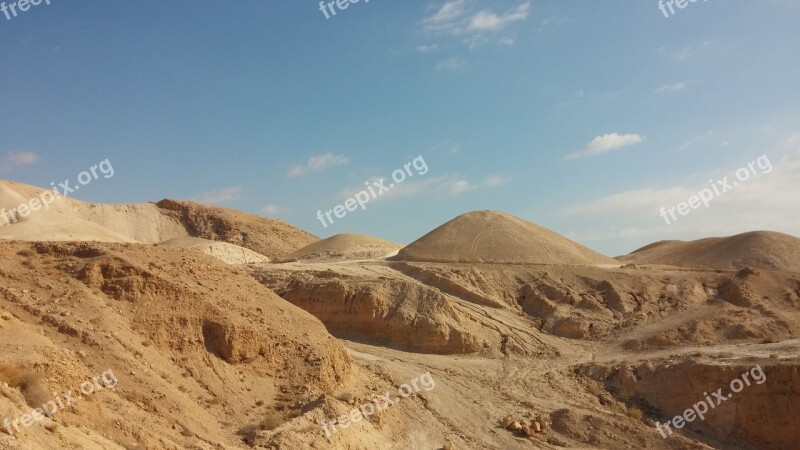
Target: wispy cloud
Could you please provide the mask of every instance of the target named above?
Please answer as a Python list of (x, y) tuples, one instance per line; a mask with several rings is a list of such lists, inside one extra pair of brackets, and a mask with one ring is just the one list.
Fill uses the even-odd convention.
[(273, 204), (270, 204), (265, 206), (264, 205), (263, 212), (269, 215), (274, 215), (279, 214), (286, 211), (288, 209), (282, 206)]
[(439, 71), (457, 71), (462, 69), (466, 66), (466, 62), (460, 59), (455, 57), (451, 57), (440, 62), (435, 68)]
[[(421, 21), (422, 28), (427, 32), (437, 34), (446, 34), (458, 36), (463, 35), (475, 35), (499, 32), (504, 30), (514, 23), (525, 21), (529, 16), (531, 7), (530, 2), (524, 2), (504, 12), (497, 12), (486, 9), (474, 9), (474, 3), (466, 0), (449, 0), (437, 7), (432, 7), (433, 13)], [(475, 45), (475, 41), (469, 41), (471, 45)], [(508, 44), (507, 36), (503, 41)]]
[(688, 82), (680, 82), (661, 86), (652, 91), (657, 94), (674, 93), (680, 92), (684, 90), (688, 87)]
[(8, 152), (4, 158), (0, 162), (0, 167), (5, 168), (17, 168), (36, 164), (41, 159), (38, 155), (32, 152)]
[(555, 108), (558, 111), (567, 110), (582, 104), (603, 105), (608, 105), (618, 100), (624, 95), (624, 91), (606, 91), (606, 92), (577, 90), (572, 92), (563, 100), (558, 103)]
[(350, 159), (344, 155), (335, 155), (331, 153), (327, 153), (325, 154), (312, 156), (305, 165), (297, 165), (290, 168), (286, 176), (291, 178), (304, 176), (309, 173), (321, 171), (331, 167), (348, 164)]
[[(468, 177), (452, 174), (446, 174), (438, 177), (422, 178), (415, 180), (408, 180), (403, 183), (395, 184), (393, 188), (373, 200), (373, 202), (412, 198), (424, 196), (435, 199), (443, 199), (457, 196), (466, 192), (478, 190), (484, 188), (492, 188), (500, 186), (508, 182), (507, 178), (500, 176), (489, 176), (479, 183), (470, 182)], [(348, 187), (335, 196), (337, 200), (343, 200), (353, 196), (358, 192), (365, 189), (364, 185)], [(381, 177), (374, 177), (369, 180), (369, 183), (377, 182)], [(388, 185), (391, 180), (389, 179), (384, 181)]]
[[(700, 190), (708, 188), (708, 183), (681, 184), (663, 188), (649, 187), (626, 191), (606, 196), (584, 203), (565, 208), (561, 212), (568, 215), (590, 217), (598, 223), (618, 224), (626, 222), (632, 226), (622, 229), (601, 230), (589, 240), (613, 240), (619, 238), (640, 238), (659, 237), (663, 239), (665, 226), (672, 235), (692, 236), (701, 233), (715, 235), (756, 230), (800, 229), (800, 214), (794, 212), (800, 190), (800, 152), (791, 154), (779, 161), (772, 161), (774, 168), (770, 171), (757, 167), (757, 173), (745, 183), (739, 183), (732, 191), (716, 197), (709, 208), (702, 208), (672, 225), (667, 225), (659, 215), (659, 209), (672, 207), (697, 195)], [(711, 172), (700, 179), (722, 179), (725, 175), (734, 180), (735, 167), (731, 167), (721, 173)], [(746, 167), (746, 159), (738, 166)]]
[(424, 53), (430, 53), (435, 52), (439, 50), (439, 45), (437, 44), (431, 44), (427, 45), (420, 45), (416, 47), (417, 51)]
[(467, 32), (475, 32), (496, 31), (504, 29), (509, 25), (513, 23), (526, 20), (530, 11), (530, 3), (526, 2), (517, 6), (517, 8), (505, 14), (498, 14), (488, 11), (480, 11), (473, 15), (469, 20), (469, 24), (467, 28)]
[(576, 159), (582, 157), (589, 157), (607, 153), (614, 150), (624, 147), (638, 144), (644, 140), (644, 136), (636, 134), (621, 134), (615, 132), (598, 136), (588, 143), (586, 148), (580, 151), (568, 155), (566, 159)]
[[(670, 56), (673, 61), (684, 61), (693, 58), (698, 55), (703, 53), (712, 47), (717, 43), (717, 39), (712, 39), (696, 44), (692, 44), (685, 47), (679, 51), (671, 53)], [(665, 46), (658, 49), (663, 53), (667, 53)]]
[(211, 191), (201, 194), (197, 201), (207, 204), (220, 204), (232, 201), (238, 200), (243, 190), (242, 187), (236, 186), (213, 191)]
[(693, 137), (688, 140), (683, 144), (681, 146), (678, 150), (680, 152), (684, 151), (692, 147), (701, 142), (705, 141), (714, 137), (716, 133), (712, 130), (707, 132)]
[(423, 27), (429, 31), (445, 31), (452, 32), (455, 27), (455, 23), (464, 17), (467, 12), (467, 4), (466, 0), (452, 0), (445, 3), (440, 7), (430, 16), (422, 20)]
[(510, 181), (505, 176), (497, 175), (492, 175), (494, 176), (489, 176), (485, 178), (482, 184), (487, 187), (496, 187), (504, 185)]

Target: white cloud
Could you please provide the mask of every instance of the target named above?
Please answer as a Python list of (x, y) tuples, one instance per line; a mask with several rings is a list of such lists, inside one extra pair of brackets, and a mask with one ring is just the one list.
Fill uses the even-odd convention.
[(349, 160), (345, 155), (335, 155), (331, 153), (327, 153), (325, 154), (312, 156), (305, 165), (298, 165), (291, 167), (287, 174), (288, 177), (299, 177), (308, 174), (308, 173), (320, 171), (335, 166), (348, 164)]
[(0, 162), (0, 167), (5, 168), (15, 168), (33, 165), (37, 163), (40, 159), (38, 155), (32, 152), (9, 152)]
[[(800, 236), (800, 212), (796, 207), (800, 200), (800, 144), (788, 151), (782, 141), (776, 148), (768, 152), (769, 164), (758, 164), (759, 153), (721, 168), (687, 176), (686, 181), (665, 187), (649, 187), (627, 190), (561, 209), (559, 213), (577, 225), (579, 229), (570, 231), (571, 237), (595, 248), (613, 248), (615, 253), (624, 253), (652, 242), (667, 239), (691, 240), (714, 236), (729, 236), (749, 231), (762, 230), (777, 231)], [(685, 216), (677, 215), (678, 220), (668, 225), (660, 215), (661, 208), (671, 209), (713, 185), (706, 180), (721, 180), (726, 177), (732, 187), (710, 201), (708, 209), (702, 205)], [(739, 181), (736, 176), (737, 169), (750, 167), (750, 161), (756, 161), (748, 181)]]
[(556, 105), (556, 110), (561, 111), (561, 110), (570, 109), (582, 104), (587, 103), (597, 106), (610, 107), (608, 106), (615, 103), (620, 100), (624, 93), (623, 91), (589, 91), (579, 90), (573, 92), (563, 100)]
[[(684, 61), (692, 58), (703, 52), (716, 44), (718, 40), (714, 39), (697, 44), (688, 45), (679, 51), (671, 54), (671, 58), (675, 61)], [(663, 52), (667, 51), (663, 47), (659, 49)]]
[(449, 184), (448, 189), (448, 195), (454, 196), (467, 191), (473, 188), (467, 180), (460, 179), (453, 182)]
[[(684, 151), (703, 141), (713, 138), (716, 133), (712, 130), (697, 136), (695, 136), (690, 139), (683, 144), (681, 146), (678, 150), (680, 152)], [(720, 145), (727, 146), (727, 142), (724, 142)]]
[(270, 205), (266, 205), (263, 209), (264, 213), (265, 213), (269, 215), (275, 215), (280, 213), (286, 211), (286, 208), (278, 205), (272, 204), (268, 204)]
[(466, 0), (453, 0), (445, 3), (431, 16), (423, 20), (423, 22), (432, 25), (452, 22), (454, 20), (462, 16), (466, 11)]
[[(732, 188), (711, 200), (709, 208), (702, 207), (685, 217), (681, 217), (676, 223), (686, 222), (689, 218), (705, 216), (704, 221), (711, 221), (715, 226), (726, 221), (736, 224), (744, 211), (751, 215), (750, 225), (758, 229), (770, 229), (770, 219), (757, 221), (752, 217), (770, 218), (775, 215), (792, 216), (787, 212), (796, 211), (795, 207), (800, 201), (800, 152), (777, 161), (769, 159), (769, 165), (762, 159), (762, 165), (755, 164), (749, 180), (743, 181), (737, 180), (735, 173), (738, 168), (747, 168), (750, 162), (744, 161), (739, 166), (720, 173), (708, 173), (702, 180), (720, 180), (727, 176)], [(585, 203), (565, 208), (562, 212), (571, 215), (601, 217), (618, 220), (621, 215), (638, 216), (657, 223), (667, 225), (658, 215), (661, 208), (671, 208), (682, 202), (687, 202), (690, 197), (698, 195), (700, 191), (711, 187), (710, 183), (704, 182), (693, 185), (678, 185), (666, 188), (658, 188), (650, 187), (622, 192), (604, 197)], [(794, 221), (800, 220), (800, 214), (794, 213)]]
[[(449, 198), (480, 187), (471, 183), (464, 177), (448, 174), (443, 176), (414, 179), (408, 179), (402, 183), (395, 183), (391, 189), (382, 193), (379, 197), (371, 199), (371, 203), (395, 199), (412, 198), (423, 196), (436, 199)], [(342, 201), (353, 196), (360, 191), (368, 189), (366, 185), (359, 185), (350, 187), (340, 192), (336, 197), (337, 201)], [(384, 186), (388, 186), (394, 181), (389, 177), (384, 177)], [(369, 180), (370, 185), (374, 182), (378, 182), (381, 177), (374, 177)]]
[(438, 51), (440, 45), (436, 44), (431, 44), (429, 45), (420, 45), (416, 47), (417, 51), (424, 53), (429, 53)]
[(220, 204), (231, 201), (238, 200), (243, 189), (240, 187), (236, 186), (208, 192), (204, 193), (197, 199), (200, 203), (211, 204)]
[(496, 187), (504, 185), (510, 181), (506, 177), (498, 175), (494, 175), (489, 177), (485, 178), (482, 184), (487, 187)]
[(657, 94), (671, 93), (675, 93), (683, 91), (688, 86), (688, 82), (677, 82), (679, 83), (669, 84), (656, 88), (653, 92)]
[(565, 213), (572, 215), (598, 216), (607, 215), (632, 214), (644, 214), (657, 213), (660, 207), (669, 204), (674, 204), (687, 199), (692, 195), (696, 194), (698, 190), (682, 186), (676, 186), (671, 188), (657, 189), (652, 187), (622, 192), (597, 199), (590, 202), (569, 207), (564, 209)]
[(495, 13), (487, 11), (480, 11), (472, 16), (469, 21), (467, 31), (497, 31), (505, 28), (512, 23), (526, 20), (530, 11), (530, 3), (528, 2), (519, 5), (515, 10), (503, 15), (499, 15)]
[(610, 151), (624, 147), (638, 144), (644, 140), (643, 136), (636, 134), (620, 134), (615, 132), (598, 136), (588, 143), (586, 148), (578, 152), (568, 155), (567, 159), (574, 159), (582, 157), (594, 156), (610, 152)]
[(514, 46), (515, 42), (516, 42), (515, 39), (511, 38), (504, 38), (500, 40), (501, 45), (502, 44), (510, 47)]
[(435, 68), (439, 71), (455, 71), (460, 70), (464, 68), (467, 63), (455, 57), (452, 57), (447, 59), (440, 62)]
[[(431, 8), (435, 11), (429, 16), (421, 20), (422, 29), (428, 33), (441, 34), (447, 34), (456, 36), (467, 35), (472, 37), (466, 40), (471, 49), (479, 46), (489, 41), (482, 34), (499, 32), (508, 28), (512, 24), (524, 21), (529, 17), (531, 6), (529, 1), (520, 4), (504, 13), (500, 13), (486, 9), (477, 10), (473, 7), (474, 3), (463, 0), (453, 0), (446, 2), (437, 8)], [(506, 37), (498, 41), (505, 45), (513, 45), (513, 39)]]

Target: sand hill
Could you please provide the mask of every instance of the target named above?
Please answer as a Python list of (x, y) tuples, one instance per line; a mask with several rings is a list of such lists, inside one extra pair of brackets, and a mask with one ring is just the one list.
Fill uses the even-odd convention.
[(401, 250), (395, 259), (403, 261), (501, 263), (564, 264), (596, 265), (617, 263), (612, 258), (606, 257), (541, 226), (523, 220), (505, 213), (493, 211), (476, 211), (459, 216), (432, 231)]
[(619, 259), (627, 262), (641, 264), (659, 264), (689, 267), (700, 267), (720, 269), (734, 269), (748, 267), (794, 271), (800, 271), (800, 238), (776, 232), (756, 231), (725, 238), (708, 238), (690, 242), (682, 241), (663, 241), (651, 244)]
[(209, 255), (226, 263), (236, 265), (241, 264), (264, 263), (269, 263), (270, 259), (265, 256), (248, 249), (224, 242), (214, 241), (200, 238), (190, 237), (179, 237), (163, 242), (160, 245), (193, 250)]
[[(66, 197), (56, 199), (47, 209), (43, 208), (32, 212), (25, 218), (17, 216), (19, 221), (15, 223), (10, 219), (10, 225), (0, 218), (0, 239), (35, 241), (88, 241), (142, 243), (158, 243), (178, 236), (187, 235), (185, 228), (175, 219), (163, 214), (158, 206), (151, 204), (107, 205), (86, 203)], [(0, 207), (9, 211), (29, 202), (48, 190), (13, 182), (0, 181)]]
[[(236, 211), (189, 202), (165, 200), (158, 203), (107, 205), (89, 203), (61, 196), (46, 208), (41, 207), (26, 217), (16, 216), (19, 222), (14, 222), (10, 215), (8, 224), (0, 217), (0, 239), (30, 241), (85, 241), (154, 244), (160, 243), (178, 238), (195, 237), (232, 244), (273, 259), (290, 253), (317, 240), (314, 236), (282, 221), (264, 218)], [(35, 199), (45, 198), (41, 194), (53, 191), (10, 181), (0, 181), (0, 207), (7, 212)], [(229, 247), (223, 253), (218, 246), (214, 254), (231, 253), (246, 253)]]
[(21, 427), (16, 441), (0, 428), (0, 449), (50, 449), (55, 448), (126, 449), (241, 448), (250, 424), (255, 429), (269, 416), (273, 428), (298, 415), (297, 403), (307, 404), (351, 376), (351, 363), (342, 345), (331, 337), (321, 323), (310, 314), (282, 300), (245, 273), (206, 256), (159, 246), (131, 244), (85, 243), (25, 243), (0, 241), (0, 256), (5, 262), (0, 274), (0, 420), (20, 418), (59, 393), (78, 389), (82, 382), (111, 368), (119, 382), (117, 388), (98, 392), (29, 428)]
[(355, 260), (379, 258), (394, 254), (404, 246), (402, 244), (391, 242), (365, 235), (348, 233), (336, 235), (326, 239), (313, 243), (294, 252), (283, 259), (287, 261), (332, 261)]
[(226, 242), (246, 248), (276, 260), (319, 239), (315, 236), (280, 220), (268, 219), (238, 211), (219, 207), (208, 206), (189, 201), (178, 201), (166, 199), (156, 204), (164, 213), (180, 221), (184, 226), (189, 235), (206, 239)]

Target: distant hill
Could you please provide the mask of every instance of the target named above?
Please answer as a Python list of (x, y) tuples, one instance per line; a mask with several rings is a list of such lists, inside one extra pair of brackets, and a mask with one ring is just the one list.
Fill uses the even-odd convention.
[(304, 261), (308, 260), (329, 261), (354, 260), (380, 258), (396, 253), (404, 245), (360, 234), (339, 234), (323, 240), (315, 242), (292, 253), (283, 259), (287, 261)]
[(544, 264), (580, 264), (584, 265), (615, 264), (615, 260), (587, 248), (548, 229), (505, 213), (493, 211), (476, 211), (459, 216), (432, 231), (401, 250), (395, 260), (408, 261), (449, 262), (522, 263)]
[(617, 259), (630, 263), (645, 264), (660, 264), (687, 267), (703, 267), (719, 269), (734, 269), (746, 267), (800, 271), (800, 238), (778, 232), (757, 231), (740, 234), (732, 237), (710, 238), (693, 241), (662, 241), (651, 244)]
[[(185, 201), (163, 200), (159, 203), (127, 204), (112, 205), (88, 203), (67, 197), (62, 197), (43, 207), (40, 200), (42, 193), (49, 195), (53, 191), (20, 183), (0, 180), (0, 209), (4, 209), (9, 223), (0, 216), (0, 239), (27, 241), (86, 241), (155, 244), (182, 237), (194, 237), (223, 242), (245, 248), (274, 260), (318, 240), (315, 236), (279, 220), (264, 218), (237, 211)], [(28, 203), (34, 198), (39, 203), (36, 211), (28, 211), (25, 218), (15, 212), (14, 217), (8, 212)]]

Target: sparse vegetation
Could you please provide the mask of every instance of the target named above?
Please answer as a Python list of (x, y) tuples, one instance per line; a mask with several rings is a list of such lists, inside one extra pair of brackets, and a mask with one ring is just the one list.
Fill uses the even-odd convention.
[(633, 406), (630, 407), (628, 407), (626, 412), (627, 416), (640, 421), (643, 420), (644, 416), (643, 412), (640, 408)]
[(283, 416), (276, 412), (270, 412), (257, 424), (250, 424), (243, 427), (237, 433), (242, 437), (243, 441), (249, 445), (253, 445), (254, 442), (259, 432), (264, 431), (269, 431), (273, 430), (281, 425), (285, 422)]

